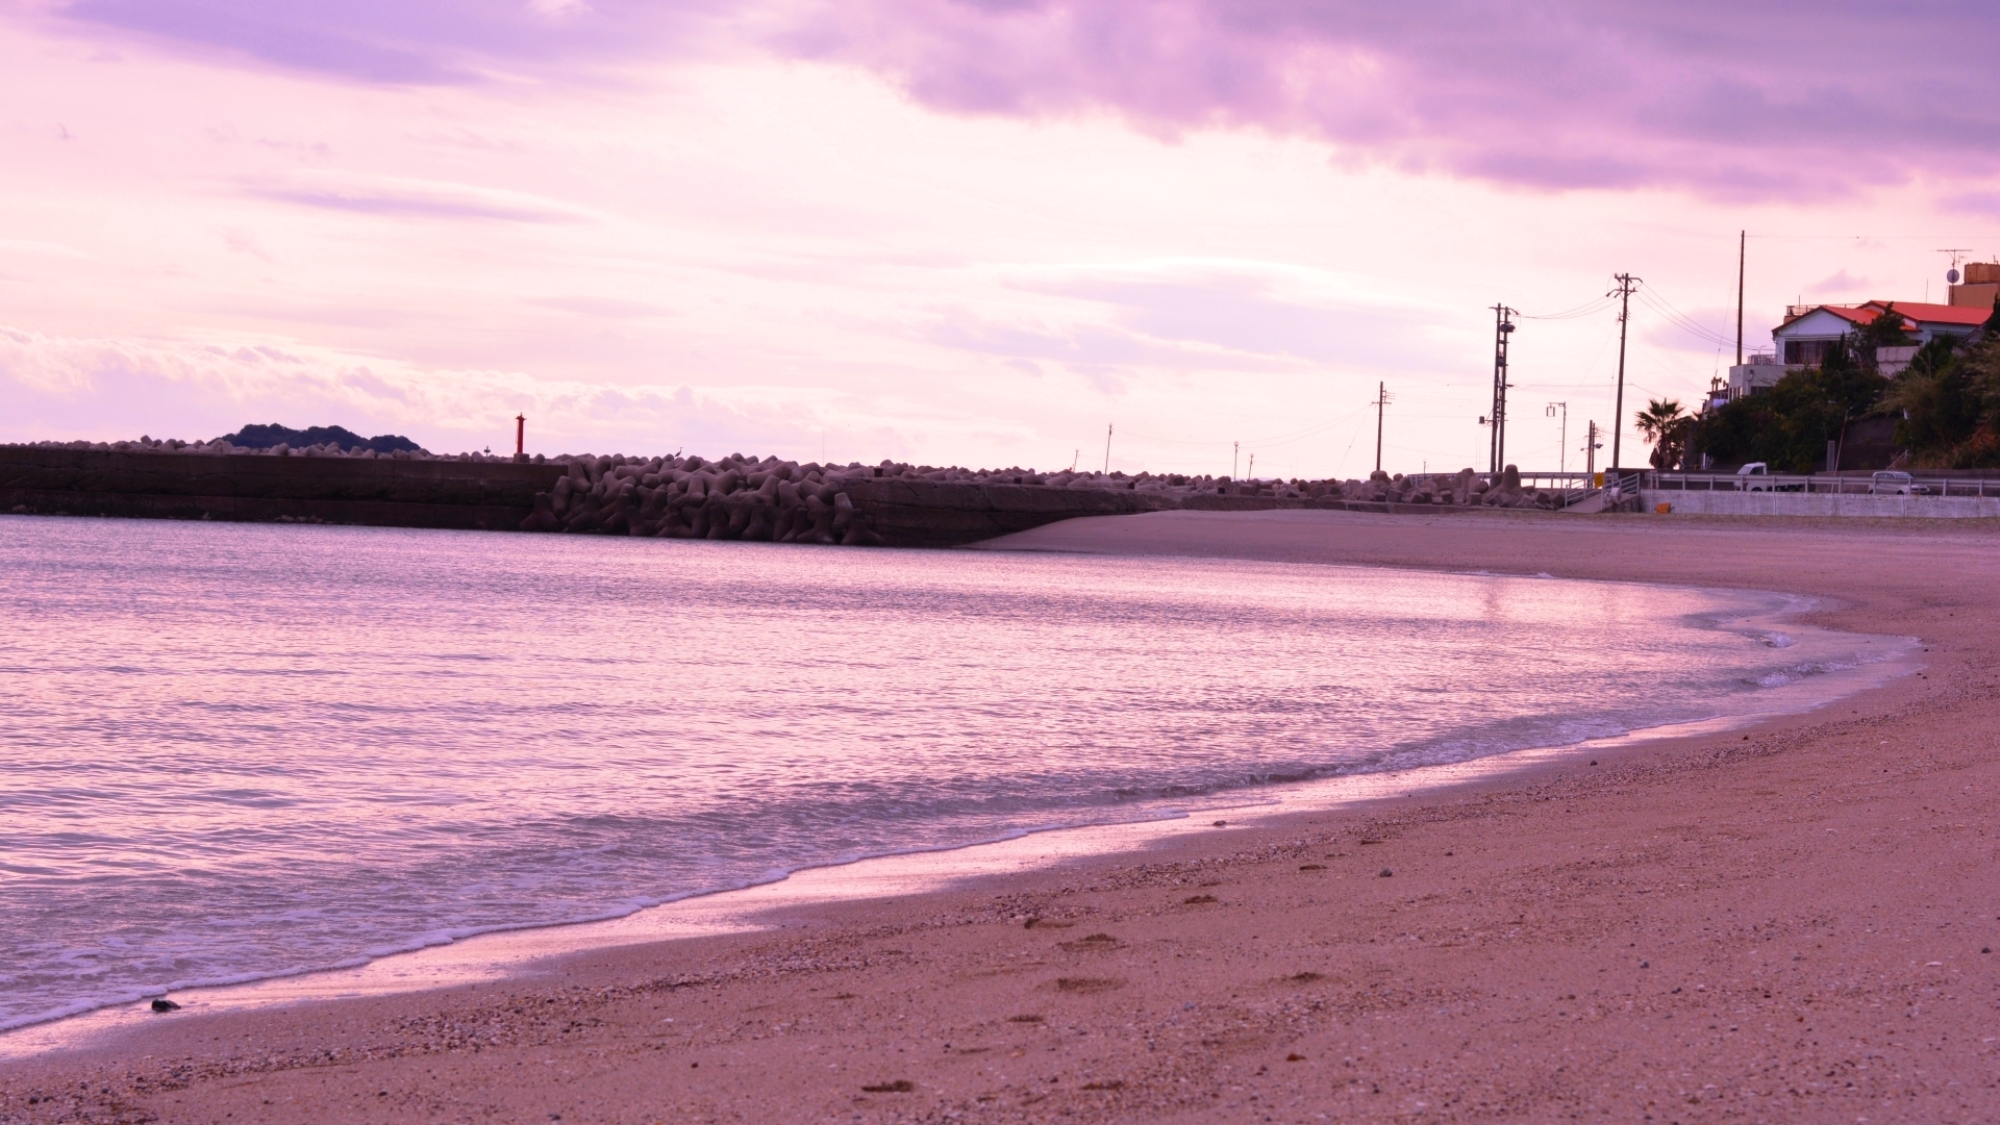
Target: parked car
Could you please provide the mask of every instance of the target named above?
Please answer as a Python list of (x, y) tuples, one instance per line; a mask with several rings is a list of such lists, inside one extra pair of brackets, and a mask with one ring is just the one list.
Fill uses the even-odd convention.
[(1738, 482), (1737, 487), (1740, 491), (1773, 491), (1773, 484), (1769, 477), (1767, 462), (1752, 462), (1743, 465), (1737, 471)]
[(1910, 473), (1899, 471), (1879, 471), (1873, 473), (1870, 490), (1871, 494), (1906, 495), (1923, 495), (1929, 490), (1924, 486), (1915, 483)]

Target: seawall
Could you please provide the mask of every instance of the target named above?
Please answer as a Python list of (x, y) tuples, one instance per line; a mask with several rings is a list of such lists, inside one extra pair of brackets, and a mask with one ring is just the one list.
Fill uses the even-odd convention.
[(426, 460), (205, 455), (0, 446), (0, 511), (145, 518), (320, 522), (380, 526), (478, 530), (515, 530), (533, 509), (536, 493), (549, 491), (563, 472), (562, 465)]
[[(0, 446), (0, 512), (168, 519), (322, 523), (417, 528), (518, 531), (570, 471), (567, 464), (453, 460), (199, 454)], [(898, 546), (947, 548), (1074, 517), (1149, 512), (1184, 506), (1181, 497), (1155, 492), (967, 482), (850, 478), (837, 485), (879, 542)], [(1207, 496), (1200, 506), (1248, 509), (1302, 506), (1300, 501), (1251, 496)]]
[(1669, 504), (1674, 512), (1711, 515), (1918, 518), (2000, 518), (2000, 497), (1916, 496), (1762, 491), (1755, 492), (1647, 489), (1641, 491), (1641, 509), (1650, 513), (1661, 503)]

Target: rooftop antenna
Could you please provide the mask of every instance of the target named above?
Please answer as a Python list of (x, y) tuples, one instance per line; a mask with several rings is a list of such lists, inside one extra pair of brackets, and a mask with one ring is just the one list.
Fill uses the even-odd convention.
[[(1960, 282), (1961, 274), (1959, 268), (1966, 255), (1970, 254), (1971, 250), (1963, 248), (1948, 248), (1935, 251), (1949, 256), (1950, 266), (1945, 275), (1948, 286), (1955, 286)], [(1948, 294), (1947, 301), (1951, 300)], [(1928, 296), (1928, 284), (1926, 292)]]

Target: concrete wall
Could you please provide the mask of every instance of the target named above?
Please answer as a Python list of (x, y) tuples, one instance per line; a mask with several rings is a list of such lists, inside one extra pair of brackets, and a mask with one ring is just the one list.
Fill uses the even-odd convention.
[(1671, 504), (1675, 512), (1694, 514), (1777, 516), (1826, 516), (1953, 518), (2000, 517), (2000, 497), (1950, 497), (1762, 492), (1715, 492), (1648, 489), (1641, 492), (1642, 510), (1651, 513), (1662, 502)]

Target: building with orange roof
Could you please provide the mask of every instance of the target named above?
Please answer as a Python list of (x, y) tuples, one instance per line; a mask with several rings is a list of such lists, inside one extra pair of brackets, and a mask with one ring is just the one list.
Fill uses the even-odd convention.
[(1729, 398), (1766, 390), (1790, 371), (1821, 365), (1831, 345), (1875, 322), (1891, 309), (1901, 318), (1903, 331), (1916, 341), (1914, 346), (1877, 348), (1877, 370), (1892, 379), (1905, 368), (1917, 349), (1942, 335), (1962, 339), (1972, 334), (1993, 315), (1993, 309), (1968, 305), (1874, 300), (1856, 305), (1815, 304), (1789, 306), (1784, 320), (1773, 332), (1774, 352), (1748, 357), (1749, 362), (1730, 368)]

